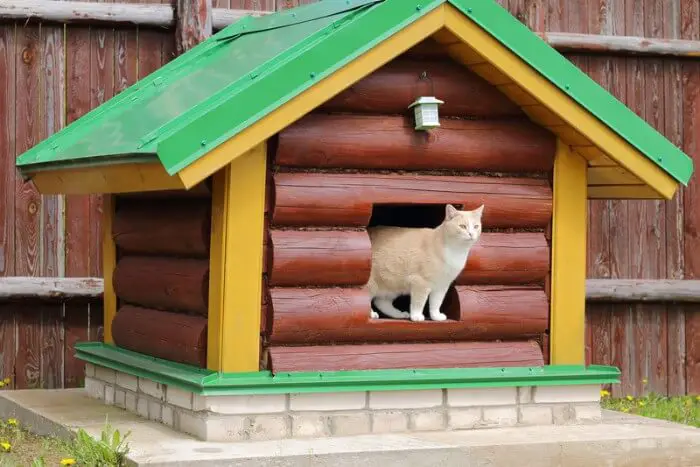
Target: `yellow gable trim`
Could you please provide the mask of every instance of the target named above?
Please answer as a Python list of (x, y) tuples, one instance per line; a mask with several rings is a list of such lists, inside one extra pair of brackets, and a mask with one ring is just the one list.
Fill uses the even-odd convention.
[(434, 10), (389, 38), (372, 49), (278, 108), (265, 117), (183, 169), (177, 174), (187, 188), (194, 186), (238, 157), (288, 126), (304, 115), (333, 97), (337, 94), (442, 28), (444, 24), (444, 5)]
[[(489, 62), (536, 100), (541, 103), (588, 140), (594, 143), (612, 159), (638, 178), (664, 198), (671, 199), (678, 188), (677, 182), (599, 120), (583, 108), (477, 25), (448, 4), (445, 8), (445, 26), (458, 39), (480, 54), (485, 62)], [(460, 54), (456, 54), (455, 58), (460, 58)], [(473, 58), (470, 63), (474, 64)]]
[(184, 185), (178, 177), (169, 175), (158, 161), (153, 163), (127, 163), (115, 165), (61, 169), (53, 170), (39, 171), (32, 174), (32, 180), (41, 194), (83, 194), (140, 192), (162, 190), (185, 189)]

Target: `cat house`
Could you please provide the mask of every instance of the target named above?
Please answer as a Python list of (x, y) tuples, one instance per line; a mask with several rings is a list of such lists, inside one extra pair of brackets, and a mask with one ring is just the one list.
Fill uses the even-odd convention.
[[(419, 5), (401, 0), (325, 1), (262, 17), (241, 19), (23, 154), (16, 166), (43, 193), (104, 194), (104, 341), (77, 344), (77, 356), (86, 362), (86, 390), (93, 396), (208, 440), (235, 440), (348, 434), (599, 420), (599, 385), (618, 382), (617, 368), (584, 365), (584, 337), (587, 199), (670, 199), (692, 174), (692, 160), (492, 0), (426, 0)], [(483, 205), (482, 233), (441, 306), (445, 321), (373, 318), (366, 285), (371, 269), (371, 241), (366, 229), (380, 225), (433, 228), (443, 222), (448, 203), (467, 211)], [(442, 101), (427, 128), (417, 128), (414, 102)], [(406, 311), (410, 300), (400, 296), (395, 306)]]

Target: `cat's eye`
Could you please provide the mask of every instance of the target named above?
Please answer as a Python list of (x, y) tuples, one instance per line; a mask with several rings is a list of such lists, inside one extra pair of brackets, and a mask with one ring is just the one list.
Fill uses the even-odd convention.
[(481, 226), (479, 224), (475, 224), (474, 227), (475, 229), (479, 229)]
[(466, 224), (460, 224), (459, 226), (460, 228), (465, 229), (467, 228)]

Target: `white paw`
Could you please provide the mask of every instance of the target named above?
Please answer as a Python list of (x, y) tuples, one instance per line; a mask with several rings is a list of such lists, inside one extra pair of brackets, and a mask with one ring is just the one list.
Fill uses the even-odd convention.
[(371, 309), (370, 314), (371, 319), (378, 319), (379, 317), (378, 313)]
[(410, 314), (409, 312), (400, 312), (399, 319), (402, 319), (409, 318)]
[(417, 314), (415, 315), (410, 315), (410, 320), (415, 322), (420, 321), (424, 321), (425, 319), (424, 315), (422, 314)]
[(443, 321), (447, 319), (447, 316), (443, 313), (439, 312), (435, 314), (431, 314), (431, 320), (434, 321)]

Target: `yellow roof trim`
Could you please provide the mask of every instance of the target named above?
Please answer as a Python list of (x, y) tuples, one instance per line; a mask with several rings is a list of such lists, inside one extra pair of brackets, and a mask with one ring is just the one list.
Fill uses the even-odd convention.
[(34, 173), (31, 178), (41, 194), (83, 194), (106, 193), (119, 193), (182, 189), (186, 188), (178, 177), (169, 175), (159, 161), (151, 163), (128, 163), (113, 165), (74, 168), (40, 171)]
[(436, 32), (444, 26), (445, 4), (438, 7), (337, 71), (275, 110), (240, 133), (220, 145), (176, 174), (187, 188), (195, 185), (227, 165), (235, 159), (293, 123), (304, 115), (407, 50)]
[[(460, 40), (482, 56), (484, 62), (489, 62), (536, 100), (554, 113), (580, 134), (592, 142), (613, 160), (664, 198), (671, 199), (680, 184), (609, 128), (509, 50), (474, 22), (450, 5), (445, 5), (445, 27)], [(454, 54), (457, 60), (465, 54)]]

